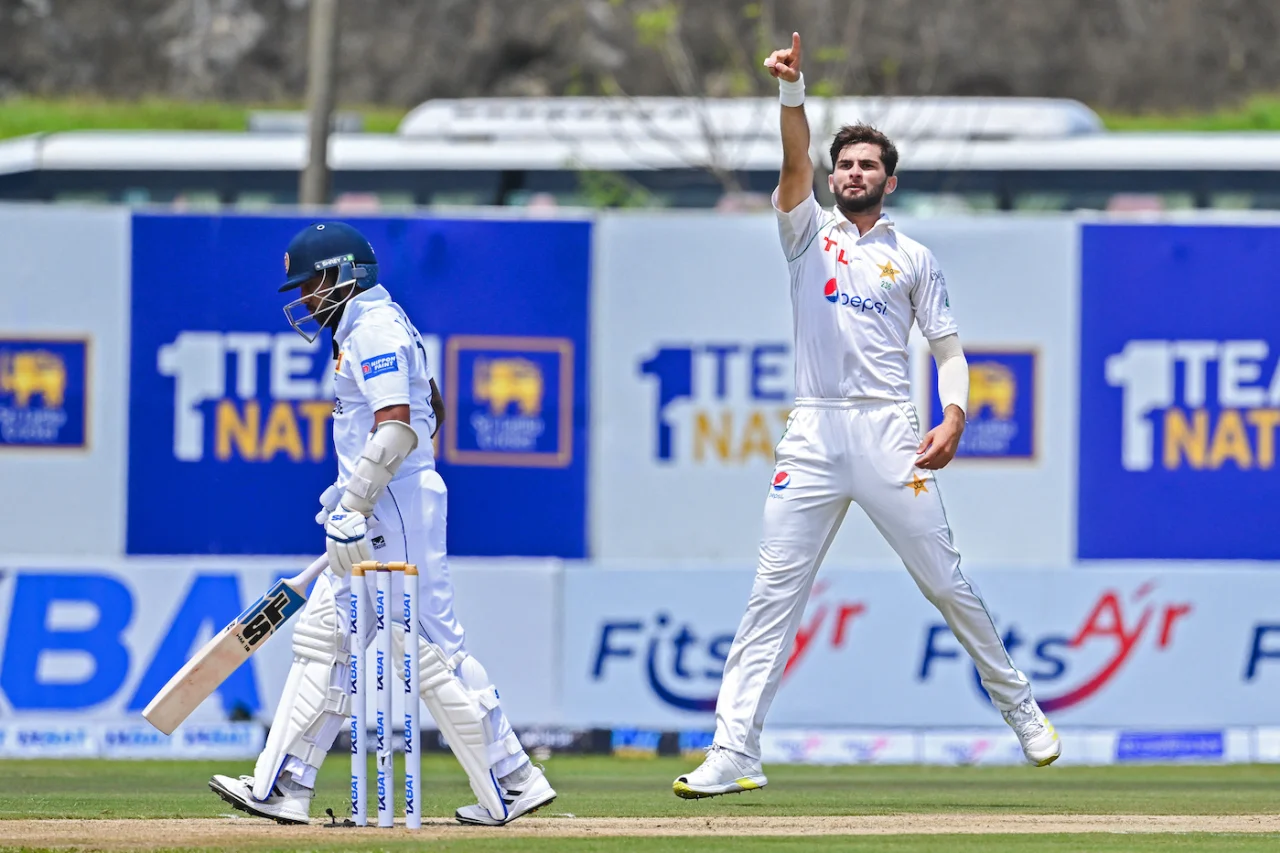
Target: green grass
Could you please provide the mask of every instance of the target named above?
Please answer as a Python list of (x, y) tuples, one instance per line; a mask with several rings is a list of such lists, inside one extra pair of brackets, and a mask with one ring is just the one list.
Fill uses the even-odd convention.
[[(691, 764), (681, 759), (629, 760), (601, 757), (565, 756), (546, 761), (547, 773), (560, 794), (550, 812), (569, 812), (581, 817), (827, 815), (861, 815), (940, 812), (1094, 814), (1244, 814), (1280, 812), (1280, 765), (1080, 767), (1039, 769), (1028, 767), (828, 767), (774, 766), (767, 769), (771, 785), (761, 792), (693, 802), (673, 797), (670, 781)], [(0, 818), (116, 818), (213, 817), (229, 811), (205, 786), (211, 774), (250, 772), (251, 766), (224, 762), (35, 761), (0, 761)], [(448, 817), (458, 805), (473, 801), (464, 776), (450, 756), (431, 755), (424, 758), (424, 814)], [(348, 764), (336, 754), (323, 767), (312, 812), (318, 818), (328, 806), (341, 816), (347, 805)]]
[[(461, 840), (424, 837), (373, 839), (363, 832), (359, 844), (354, 844), (351, 834), (335, 835), (335, 841), (318, 843), (309, 840), (303, 845), (262, 844), (249, 839), (227, 848), (209, 847), (157, 848), (162, 851), (229, 850), (269, 853), (292, 851), (465, 851), (472, 853), (632, 853), (740, 853), (744, 851), (769, 851), (773, 853), (829, 853), (883, 851), (890, 853), (1121, 853), (1125, 851), (1177, 851), (1181, 853), (1272, 853), (1280, 842), (1280, 836), (1261, 834), (1124, 834), (1112, 833), (983, 835), (979, 834), (870, 836), (736, 837), (656, 837), (546, 838), (526, 837), (507, 839), (490, 837)], [(30, 853), (68, 849), (0, 846), (0, 853)]]
[[(0, 139), (40, 132), (103, 129), (206, 130), (245, 130), (251, 105), (154, 99), (135, 101), (106, 101), (86, 99), (44, 99), (14, 98), (0, 101)], [(1108, 129), (1120, 131), (1209, 131), (1280, 130), (1280, 95), (1258, 95), (1240, 105), (1211, 112), (1142, 114), (1101, 113)], [(406, 111), (400, 108), (365, 106), (339, 108), (361, 113), (368, 132), (394, 132)], [(298, 104), (262, 105), (262, 109), (301, 110)]]
[[(574, 839), (561, 838), (477, 839), (460, 842), (455, 839), (386, 840), (361, 847), (353, 846), (348, 835), (344, 841), (299, 847), (246, 843), (233, 849), (268, 853), (272, 851), (346, 851), (357, 849), (384, 851), (449, 851), (553, 853), (558, 850), (585, 853), (736, 853), (743, 851), (769, 851), (773, 853), (832, 853), (882, 851), (889, 853), (1097, 853), (1121, 853), (1125, 851), (1163, 851), (1225, 853), (1270, 853), (1276, 849), (1280, 838), (1264, 835), (1215, 835), (1198, 833), (1173, 835), (1072, 834), (1054, 835), (811, 836), (796, 838), (742, 838), (677, 837)], [(65, 852), (65, 848), (0, 847), (0, 853), (32, 853), (57, 850)], [(161, 848), (161, 850), (201, 850), (218, 848)]]
[[(1280, 765), (1009, 768), (953, 767), (769, 767), (770, 787), (750, 794), (690, 802), (671, 795), (670, 780), (692, 764), (684, 759), (632, 760), (567, 755), (546, 761), (546, 769), (560, 796), (542, 815), (572, 814), (579, 817), (736, 817), (958, 813), (993, 814), (1280, 814)], [(1259, 851), (1280, 849), (1280, 836), (1220, 833), (1021, 835), (756, 837), (502, 838), (481, 830), (472, 838), (397, 835), (380, 839), (370, 831), (360, 831), (358, 843), (377, 850), (574, 851), (695, 851), (702, 853), (769, 851), (1002, 851)], [(249, 762), (0, 761), (0, 851), (6, 850), (3, 818), (215, 818), (231, 811), (205, 787), (210, 774), (249, 772)], [(451, 757), (433, 754), (424, 758), (423, 811), (428, 818), (448, 818), (456, 806), (473, 801), (464, 777)], [(333, 755), (320, 774), (312, 816), (320, 819), (327, 807), (345, 816), (349, 765), (344, 756)], [(334, 830), (334, 835), (299, 839), (303, 850), (353, 850), (354, 830)], [(235, 850), (285, 850), (278, 836), (245, 839)]]
[(1232, 131), (1263, 130), (1280, 131), (1280, 96), (1270, 95), (1252, 97), (1239, 106), (1206, 113), (1172, 113), (1127, 115), (1103, 113), (1102, 117), (1108, 129), (1119, 131)]
[[(301, 110), (300, 105), (277, 105), (257, 107), (237, 104), (149, 99), (132, 102), (119, 102), (73, 99), (50, 100), (16, 98), (0, 101), (0, 139), (36, 133), (75, 130), (209, 130), (246, 131), (249, 112), (255, 109), (282, 110)], [(363, 116), (365, 130), (369, 132), (394, 132), (406, 111), (402, 109), (379, 107), (340, 107), (338, 110), (358, 112)]]

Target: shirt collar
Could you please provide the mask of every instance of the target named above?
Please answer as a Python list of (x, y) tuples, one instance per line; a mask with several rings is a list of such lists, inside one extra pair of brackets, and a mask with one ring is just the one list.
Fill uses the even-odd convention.
[(359, 292), (350, 299), (344, 307), (343, 314), (334, 333), (334, 340), (340, 347), (349, 336), (356, 321), (364, 313), (375, 306), (392, 303), (389, 292), (380, 284), (373, 287)]
[[(833, 205), (832, 210), (838, 227), (850, 229), (853, 233), (858, 234), (858, 229), (855, 223), (848, 219), (838, 205)], [(882, 210), (881, 214), (877, 222), (869, 229), (865, 235), (860, 235), (860, 237), (869, 236), (877, 230), (882, 228), (893, 229), (894, 223), (887, 213)]]

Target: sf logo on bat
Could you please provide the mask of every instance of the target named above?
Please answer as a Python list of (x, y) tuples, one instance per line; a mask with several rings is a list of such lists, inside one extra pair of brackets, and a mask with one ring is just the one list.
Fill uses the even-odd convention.
[(302, 606), (305, 600), (281, 582), (279, 589), (268, 594), (260, 604), (246, 612), (236, 623), (242, 627), (235, 633), (246, 651), (252, 652), (282, 624), (290, 618), (296, 610)]

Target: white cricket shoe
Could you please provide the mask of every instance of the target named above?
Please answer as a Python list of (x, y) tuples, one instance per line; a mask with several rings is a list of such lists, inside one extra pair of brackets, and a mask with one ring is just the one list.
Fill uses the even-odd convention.
[(242, 775), (237, 779), (222, 775), (214, 775), (209, 782), (209, 788), (234, 808), (256, 816), (272, 819), (281, 824), (309, 824), (309, 810), (314, 791), (288, 779), (278, 780), (269, 797), (263, 801), (256, 800), (252, 793), (255, 778), (251, 775)]
[(1012, 710), (1002, 712), (1003, 717), (1016, 733), (1026, 758), (1036, 766), (1046, 766), (1061, 756), (1061, 743), (1055, 729), (1041, 710), (1034, 698), (1028, 698)]
[(768, 784), (759, 762), (714, 743), (707, 751), (707, 757), (699, 767), (690, 773), (678, 777), (673, 784), (673, 792), (681, 798), (695, 799), (759, 789)]
[(510, 823), (523, 815), (530, 814), (553, 801), (558, 795), (548, 782), (542, 769), (535, 765), (530, 765), (530, 776), (518, 783), (514, 783), (509, 787), (499, 785), (502, 791), (501, 798), (507, 809), (506, 816), (495, 817), (483, 806), (478, 803), (456, 809), (455, 818), (459, 823), (473, 825), (500, 826)]

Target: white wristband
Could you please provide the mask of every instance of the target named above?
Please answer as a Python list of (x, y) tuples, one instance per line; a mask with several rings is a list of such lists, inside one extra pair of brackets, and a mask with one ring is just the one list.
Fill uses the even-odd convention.
[(801, 73), (798, 79), (794, 82), (787, 81), (779, 78), (779, 86), (780, 102), (782, 106), (791, 107), (803, 106), (805, 90), (803, 73)]
[(956, 405), (967, 417), (967, 408), (970, 382), (968, 366), (957, 334), (953, 333), (929, 342), (929, 346), (937, 365), (937, 388), (944, 412), (949, 405)]

